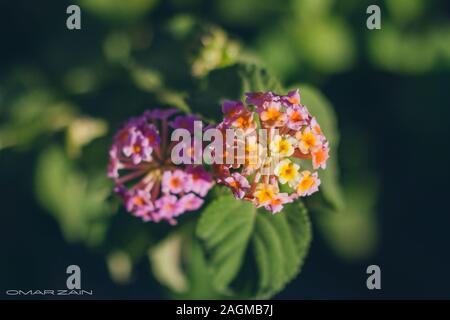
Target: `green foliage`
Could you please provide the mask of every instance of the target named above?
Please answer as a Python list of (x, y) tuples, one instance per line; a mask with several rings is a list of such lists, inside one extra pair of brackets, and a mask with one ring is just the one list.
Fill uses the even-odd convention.
[(247, 26), (265, 24), (273, 15), (274, 11), (282, 12), (281, 6), (279, 9), (279, 2), (275, 0), (264, 0), (266, 1), (252, 0), (243, 1), (237, 0), (216, 0), (214, 3), (214, 9), (221, 19), (232, 25), (236, 25)]
[(397, 28), (388, 21), (383, 24), (383, 32), (371, 34), (368, 43), (369, 54), (374, 64), (382, 68), (392, 72), (410, 74), (418, 74), (437, 69), (442, 66), (446, 66), (450, 60), (450, 48), (449, 44), (450, 34), (450, 26), (437, 26), (426, 29), (420, 32), (411, 32), (407, 29), (403, 30)]
[(347, 70), (354, 65), (357, 54), (354, 35), (346, 20), (335, 13), (341, 10), (336, 0), (292, 0), (285, 4), (285, 13), (279, 17), (270, 17), (277, 22), (264, 25), (257, 38), (255, 46), (258, 53), (266, 64), (272, 68), (281, 78), (289, 78), (294, 74), (300, 73), (304, 76), (305, 72), (313, 69), (315, 73), (329, 74), (342, 72)]
[(252, 233), (256, 217), (256, 211), (252, 203), (233, 200), (233, 196), (227, 195), (214, 200), (203, 212), (201, 218), (198, 223), (197, 230), (198, 237), (204, 241), (207, 251), (210, 252), (210, 263), (212, 270), (212, 277), (213, 285), (220, 291), (225, 291), (238, 272), (242, 264), (244, 255), (248, 245), (249, 239)]
[[(202, 241), (206, 249), (213, 285), (219, 292), (252, 297), (270, 297), (278, 292), (291, 280), (297, 275), (308, 251), (311, 238), (311, 229), (306, 210), (303, 205), (298, 203), (286, 206), (283, 212), (273, 215), (264, 210), (256, 210), (251, 203), (236, 200), (230, 195), (225, 195), (213, 201), (203, 212), (197, 226), (197, 235)], [(253, 257), (246, 263), (257, 264), (245, 267), (258, 270), (258, 277), (255, 283), (250, 284), (241, 292), (235, 292), (232, 285), (244, 264), (244, 257), (247, 253)], [(242, 280), (247, 282), (249, 277)]]
[(159, 243), (150, 249), (148, 255), (153, 274), (158, 281), (170, 290), (170, 295), (179, 299), (209, 299), (222, 297), (213, 287), (208, 274), (208, 266), (202, 249), (198, 239), (194, 237), (194, 224), (188, 222), (188, 224), (171, 233)]
[(73, 120), (68, 127), (66, 133), (67, 150), (69, 155), (73, 157), (81, 154), (82, 147), (88, 144), (93, 140), (106, 134), (107, 130), (107, 125), (105, 121), (100, 119), (96, 119), (88, 117), (80, 117)]
[(74, 107), (69, 103), (57, 100), (54, 93), (44, 88), (25, 90), (22, 94), (12, 99), (8, 104), (8, 108), (4, 110), (0, 127), (0, 150), (7, 147), (29, 147), (37, 138), (63, 129), (74, 119)]
[(38, 199), (41, 203), (58, 221), (65, 237), (68, 242), (84, 242), (89, 245), (96, 245), (101, 244), (106, 234), (111, 208), (105, 200), (109, 195), (111, 188), (111, 183), (102, 175), (95, 175), (87, 176), (75, 169), (74, 164), (68, 159), (63, 150), (55, 145), (44, 150), (39, 158), (36, 169), (35, 186)]
[(273, 216), (268, 211), (258, 212), (255, 227), (255, 233), (252, 240), (259, 272), (259, 279), (256, 296), (268, 298), (280, 291), (290, 281), (299, 273), (309, 250), (312, 234), (310, 223), (306, 209), (301, 202), (286, 205), (283, 211)]
[(312, 18), (301, 21), (299, 26), (298, 20), (292, 20), (289, 28), (293, 31), (294, 41), (297, 51), (297, 55), (309, 65), (318, 70), (325, 73), (332, 73), (341, 72), (347, 70), (353, 65), (355, 58), (355, 50), (353, 36), (345, 21), (339, 17), (327, 16), (319, 20)]
[(140, 18), (153, 8), (158, 2), (158, 0), (129, 0), (125, 1), (119, 0), (81, 0), (81, 4), (82, 8), (86, 8), (88, 10), (101, 18), (107, 19), (113, 21), (132, 21), (136, 19)]
[(366, 174), (364, 181), (353, 181), (343, 186), (347, 200), (345, 210), (336, 212), (324, 209), (317, 212), (317, 220), (322, 234), (324, 238), (337, 255), (351, 261), (367, 258), (372, 254), (376, 247), (378, 239), (376, 215), (374, 209), (378, 194), (377, 189), (377, 185), (374, 180), (370, 175)]
[(395, 73), (410, 74), (422, 74), (426, 72), (444, 69), (448, 69), (450, 58), (450, 25), (447, 18), (437, 16), (432, 20), (427, 22), (427, 17), (431, 7), (435, 4), (421, 0), (386, 0), (386, 13), (382, 15), (382, 32), (372, 32), (368, 34), (367, 41), (368, 56), (373, 64), (379, 68)]
[(184, 235), (180, 232), (176, 233), (174, 232), (149, 251), (149, 259), (153, 273), (160, 283), (168, 287), (172, 292), (177, 293), (185, 292), (188, 288), (188, 281), (181, 265), (181, 256), (182, 244), (185, 239)]
[(208, 265), (205, 256), (205, 254), (198, 239), (194, 235), (194, 230), (192, 229), (185, 240), (182, 250), (182, 260), (188, 281), (189, 285), (187, 291), (174, 296), (177, 298), (184, 299), (219, 299), (225, 297), (215, 290), (208, 275)]
[(424, 10), (425, 4), (425, 0), (386, 0), (386, 6), (390, 15), (397, 21), (402, 25), (411, 22), (420, 17)]
[(192, 60), (192, 73), (196, 76), (203, 76), (212, 70), (230, 65), (237, 61), (240, 50), (240, 46), (236, 41), (229, 39), (226, 33), (221, 29), (217, 27), (210, 27), (206, 32), (201, 34), (199, 43), (201, 43), (200, 47)]

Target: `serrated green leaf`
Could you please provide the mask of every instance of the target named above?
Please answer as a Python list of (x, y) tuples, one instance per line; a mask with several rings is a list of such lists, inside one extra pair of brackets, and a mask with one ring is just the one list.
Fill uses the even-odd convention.
[(331, 105), (325, 97), (314, 87), (307, 85), (299, 85), (295, 88), (300, 88), (300, 92), (302, 104), (306, 105), (313, 116), (316, 117), (322, 129), (330, 144), (330, 157), (327, 163), (327, 168), (318, 172), (322, 183), (320, 189), (324, 199), (334, 210), (342, 210), (345, 205), (341, 187), (339, 183), (339, 174), (337, 156), (337, 151), (339, 143), (339, 134), (337, 128), (336, 115)]
[[(210, 255), (211, 266), (213, 270), (212, 275), (213, 284), (221, 291), (225, 290), (234, 278), (239, 270), (246, 250), (253, 227), (256, 211), (250, 203), (236, 201), (232, 196), (228, 195), (214, 200), (204, 211), (201, 218), (198, 223), (196, 233), (198, 237), (204, 241), (206, 248)], [(235, 224), (237, 220), (240, 224)], [(230, 224), (235, 227), (230, 228)]]
[(278, 292), (299, 273), (309, 249), (312, 236), (310, 223), (305, 207), (300, 203), (285, 205), (284, 211), (274, 216), (265, 211), (258, 213), (256, 221), (255, 234), (253, 238), (253, 247), (256, 261), (258, 261), (259, 279), (259, 284), (256, 295), (258, 297), (269, 297)]
[[(259, 244), (255, 252), (255, 257), (258, 262), (258, 266), (265, 265), (264, 270), (270, 273), (262, 278), (270, 280), (264, 285), (259, 287), (259, 294), (265, 295), (265, 294), (273, 289), (277, 291), (283, 283), (284, 274), (284, 266), (285, 258), (283, 255), (283, 246), (281, 236), (274, 228), (275, 221), (269, 222), (270, 217), (268, 217), (263, 213), (259, 213), (256, 222), (255, 233), (254, 237), (258, 239)], [(263, 255), (260, 250), (264, 251)], [(271, 218), (275, 220), (275, 216)], [(263, 257), (258, 259), (261, 255)]]
[[(244, 267), (249, 267), (258, 271), (257, 283), (246, 286), (254, 289), (241, 295), (247, 297), (269, 297), (280, 291), (283, 287), (297, 275), (308, 251), (311, 238), (311, 229), (306, 210), (301, 203), (290, 204), (280, 213), (273, 215), (264, 210), (256, 210), (250, 202), (236, 200), (230, 195), (225, 195), (212, 202), (204, 211), (198, 223), (196, 234), (201, 239), (207, 255), (214, 287), (221, 292), (233, 293), (233, 285)], [(253, 266), (243, 266), (244, 257), (248, 254), (253, 257), (246, 263), (257, 264)]]

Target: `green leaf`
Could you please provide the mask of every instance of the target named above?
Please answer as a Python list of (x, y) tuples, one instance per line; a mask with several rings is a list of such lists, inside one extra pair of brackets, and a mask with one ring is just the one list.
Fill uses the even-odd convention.
[(43, 151), (38, 160), (36, 171), (35, 184), (37, 197), (40, 202), (54, 217), (58, 222), (67, 241), (72, 242), (78, 242), (82, 241), (90, 245), (97, 245), (101, 243), (106, 235), (111, 209), (106, 200), (110, 192), (110, 187), (109, 182), (104, 175), (89, 177), (82, 172), (76, 170), (74, 165), (65, 154), (60, 147), (53, 146)]
[(205, 256), (198, 239), (194, 236), (194, 224), (188, 223), (172, 232), (157, 245), (149, 249), (148, 255), (153, 274), (158, 281), (168, 289), (170, 297), (178, 299), (219, 299), (224, 297), (213, 289), (208, 273)]
[(204, 252), (198, 239), (195, 237), (193, 232), (190, 232), (185, 238), (183, 254), (183, 259), (189, 284), (189, 290), (183, 294), (175, 295), (175, 298), (184, 299), (222, 299), (225, 297), (216, 291), (213, 286), (208, 275), (208, 267)]
[[(280, 291), (283, 287), (297, 275), (308, 251), (311, 238), (311, 229), (306, 210), (301, 203), (290, 204), (286, 206), (283, 212), (273, 215), (264, 210), (258, 210), (249, 202), (235, 200), (231, 195), (226, 195), (215, 200), (204, 210), (197, 226), (197, 236), (202, 240), (208, 259), (214, 287), (221, 292), (233, 293), (233, 286), (244, 269), (257, 269), (256, 283), (245, 286), (250, 289), (240, 295), (247, 297), (269, 297)], [(251, 258), (244, 263), (244, 258), (249, 255)], [(244, 282), (248, 281), (247, 277), (242, 277)]]
[(253, 249), (259, 273), (259, 283), (256, 295), (258, 297), (269, 297), (283, 289), (286, 284), (295, 278), (300, 271), (301, 267), (308, 252), (312, 236), (311, 227), (306, 208), (301, 203), (287, 204), (283, 211), (275, 215), (263, 210), (259, 210), (256, 221), (255, 232), (253, 238)]
[(153, 273), (160, 283), (165, 285), (175, 293), (181, 293), (186, 291), (188, 287), (188, 281), (186, 276), (181, 267), (181, 252), (183, 240), (183, 234), (179, 232), (170, 235), (154, 247), (149, 250), (148, 254)]
[(0, 150), (9, 147), (30, 147), (39, 137), (59, 131), (67, 127), (75, 118), (76, 108), (70, 103), (58, 100), (53, 92), (44, 88), (40, 88), (27, 91), (21, 92), (5, 105), (4, 113), (0, 119)]
[(243, 260), (253, 228), (256, 214), (256, 210), (251, 203), (242, 201), (236, 201), (231, 195), (227, 195), (214, 200), (204, 211), (198, 223), (196, 232), (198, 237), (203, 240), (207, 251), (210, 253), (210, 263), (213, 270), (212, 275), (213, 284), (219, 291), (223, 291), (227, 288), (238, 272)]
[(339, 135), (337, 127), (336, 115), (329, 101), (314, 87), (302, 84), (294, 87), (300, 89), (301, 100), (303, 104), (307, 106), (312, 115), (315, 116), (330, 144), (330, 157), (327, 163), (327, 168), (324, 170), (320, 170), (319, 175), (321, 182), (320, 190), (326, 202), (335, 210), (342, 210), (345, 205), (341, 187), (339, 183), (339, 173), (337, 157), (337, 151), (339, 143)]

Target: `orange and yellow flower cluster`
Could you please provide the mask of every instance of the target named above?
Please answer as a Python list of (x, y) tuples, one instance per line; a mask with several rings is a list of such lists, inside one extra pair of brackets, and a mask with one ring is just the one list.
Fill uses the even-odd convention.
[(216, 127), (223, 131), (235, 130), (233, 142), (227, 141), (226, 146), (226, 153), (242, 150), (231, 158), (235, 161), (214, 164), (217, 182), (229, 186), (236, 198), (251, 201), (258, 207), (263, 207), (274, 213), (281, 211), (284, 204), (291, 202), (297, 198), (307, 196), (317, 191), (320, 184), (317, 169), (326, 169), (326, 163), (329, 156), (329, 144), (317, 121), (309, 112), (306, 106), (301, 103), (299, 91), (290, 91), (287, 95), (279, 95), (269, 92), (247, 93), (246, 105), (240, 101), (226, 101), (223, 105), (224, 120)]

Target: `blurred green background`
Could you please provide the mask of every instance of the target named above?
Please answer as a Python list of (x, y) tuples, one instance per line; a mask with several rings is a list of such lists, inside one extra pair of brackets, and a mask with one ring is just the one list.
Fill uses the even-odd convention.
[[(202, 81), (216, 70), (241, 62), (259, 63), (279, 79), (287, 89), (303, 83), (318, 88), (334, 108), (340, 135), (338, 157), (346, 206), (340, 212), (312, 211), (314, 239), (301, 275), (275, 298), (450, 298), (449, 216), (447, 206), (450, 153), (448, 142), (450, 111), (450, 5), (449, 1), (401, 0), (371, 1), (347, 0), (222, 0), (212, 1), (190, 0), (85, 0), (76, 2), (81, 8), (81, 30), (67, 30), (66, 23), (68, 1), (41, 1), (37, 3), (20, 0), (0, 3), (2, 46), (0, 57), (0, 192), (2, 201), (0, 231), (0, 292), (15, 288), (59, 288), (64, 286), (66, 265), (79, 264), (83, 272), (83, 287), (92, 288), (97, 298), (155, 298), (178, 297), (172, 292), (182, 292), (186, 281), (179, 270), (170, 270), (170, 280), (164, 272), (165, 266), (179, 264), (176, 257), (165, 256), (162, 247), (179, 248), (181, 239), (173, 239), (149, 250), (168, 230), (169, 226), (144, 224), (127, 214), (110, 194), (111, 184), (104, 176), (108, 149), (113, 133), (124, 120), (148, 108), (174, 106), (186, 111), (210, 100), (201, 96)], [(366, 289), (366, 266), (379, 264), (382, 271), (382, 290), (374, 292)], [(381, 30), (368, 30), (366, 9), (372, 3), (381, 7)], [(209, 118), (217, 117), (218, 105), (207, 106), (200, 110)]]

